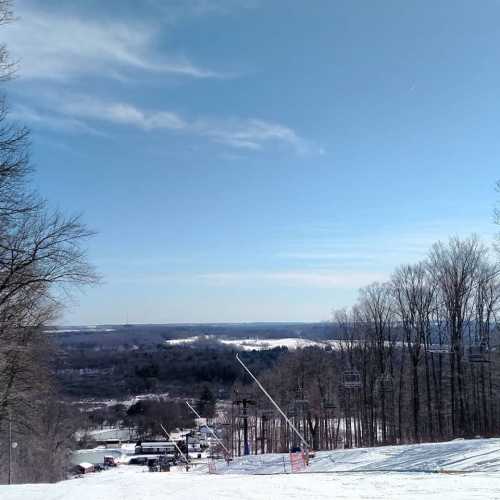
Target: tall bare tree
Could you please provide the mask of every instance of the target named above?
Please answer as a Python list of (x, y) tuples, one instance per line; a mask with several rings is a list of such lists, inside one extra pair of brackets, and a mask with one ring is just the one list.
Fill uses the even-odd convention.
[(446, 320), (450, 343), (450, 365), (451, 373), (450, 396), (452, 419), (452, 434), (463, 434), (469, 432), (469, 422), (466, 416), (466, 407), (464, 377), (464, 333), (471, 319), (470, 314), (475, 289), (478, 283), (479, 271), (484, 260), (486, 249), (479, 241), (477, 237), (473, 236), (467, 239), (451, 238), (447, 246), (440, 242), (433, 245), (429, 257), (429, 268), (434, 278), (443, 305), (446, 312)]
[[(46, 201), (30, 188), (29, 131), (24, 127), (18, 126), (10, 121), (5, 96), (0, 98), (0, 432), (5, 432), (7, 419), (17, 432), (34, 439), (44, 417), (43, 409), (50, 409), (40, 404), (54, 388), (50, 364), (50, 346), (42, 330), (44, 325), (55, 320), (64, 300), (74, 287), (96, 283), (99, 277), (87, 260), (84, 243), (92, 234), (76, 215), (68, 217), (57, 211), (51, 211)], [(10, 79), (16, 67), (10, 62), (6, 45), (0, 45), (0, 82)], [(11, 1), (0, 0), (0, 26), (12, 20)], [(52, 472), (44, 479), (50, 479), (58, 476)], [(39, 459), (41, 455), (32, 454), (32, 460)], [(1, 463), (6, 455), (1, 453)], [(0, 482), (2, 467), (0, 463)]]
[[(409, 353), (412, 367), (412, 413), (414, 440), (418, 442), (421, 437), (420, 420), (420, 402), (419, 367), (423, 357), (425, 357), (425, 341), (431, 328), (431, 315), (435, 292), (435, 287), (431, 280), (426, 267), (422, 262), (417, 264), (402, 266), (393, 275), (392, 284), (395, 301), (395, 309), (405, 334), (406, 346)], [(432, 436), (432, 422), (430, 384), (428, 364), (426, 362), (427, 400), (427, 420)]]

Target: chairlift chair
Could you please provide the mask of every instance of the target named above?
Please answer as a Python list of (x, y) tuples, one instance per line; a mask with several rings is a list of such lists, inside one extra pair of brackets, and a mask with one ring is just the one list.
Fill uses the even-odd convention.
[(332, 410), (336, 408), (336, 406), (334, 402), (332, 401), (326, 400), (328, 401), (324, 401), (322, 406), (324, 410)]
[(451, 351), (449, 346), (443, 345), (437, 345), (435, 346), (431, 345), (428, 350), (429, 353), (440, 354), (451, 354)]
[(480, 342), (480, 346), (483, 348), (484, 352), (489, 352), (489, 342), (487, 338), (483, 338)]
[(309, 407), (309, 401), (305, 399), (295, 399), (292, 404), (293, 404), (295, 416), (300, 417), (302, 417), (307, 411)]
[(343, 384), (344, 388), (350, 389), (354, 389), (362, 387), (361, 386), (361, 377), (359, 371), (355, 370), (348, 370), (343, 373)]
[(293, 403), (295, 407), (304, 408), (308, 406), (309, 405), (309, 401), (306, 399), (295, 399), (293, 402)]
[(287, 410), (286, 413), (288, 417), (295, 417), (297, 414), (297, 409), (293, 403), (294, 402), (290, 402), (287, 406)]
[(393, 378), (391, 374), (389, 373), (385, 373), (378, 377), (378, 378), (376, 382), (376, 386), (379, 393), (392, 393), (394, 390)]
[(487, 363), (490, 361), (486, 358), (486, 354), (488, 351), (487, 347), (480, 343), (481, 344), (474, 344), (469, 346), (468, 353), (468, 361), (471, 363), (477, 363), (481, 364), (483, 363)]

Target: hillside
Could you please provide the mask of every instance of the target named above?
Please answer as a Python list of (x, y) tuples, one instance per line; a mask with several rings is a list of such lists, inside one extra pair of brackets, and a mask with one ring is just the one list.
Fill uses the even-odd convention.
[(222, 461), (217, 463), (217, 474), (208, 474), (206, 465), (199, 465), (188, 473), (179, 470), (168, 473), (149, 473), (142, 467), (122, 465), (116, 469), (54, 484), (0, 486), (0, 497), (4, 500), (19, 500), (27, 497), (33, 500), (56, 500), (66, 498), (74, 500), (92, 500), (140, 498), (146, 500), (157, 500), (166, 498), (198, 500), (227, 499), (251, 500), (256, 499), (321, 499), (325, 498), (350, 499), (434, 499), (451, 498), (455, 500), (481, 498), (500, 499), (500, 439), (484, 440), (460, 440), (446, 443), (383, 447), (318, 453), (305, 474), (283, 474), (283, 463), (287, 463), (288, 455), (276, 455), (240, 457), (227, 467)]

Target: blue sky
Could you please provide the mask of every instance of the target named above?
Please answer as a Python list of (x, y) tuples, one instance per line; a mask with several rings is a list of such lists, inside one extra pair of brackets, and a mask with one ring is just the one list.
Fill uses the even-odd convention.
[(476, 232), (489, 244), (496, 229), (492, 222), (500, 145), (500, 38), (498, 1), (357, 1), (187, 0), (36, 2), (16, 1), (17, 22), (1, 29), (14, 57), (20, 60), (18, 78), (7, 86), (13, 118), (30, 126), (33, 132), (34, 185), (55, 205), (69, 212), (84, 212), (84, 220), (99, 233), (89, 244), (89, 256), (104, 277), (104, 284), (75, 297), (61, 321), (67, 324), (123, 323), (128, 315), (129, 322), (306, 321), (329, 320), (332, 309), (352, 304), (361, 285), (388, 278), (395, 266), (423, 258), (434, 240)]

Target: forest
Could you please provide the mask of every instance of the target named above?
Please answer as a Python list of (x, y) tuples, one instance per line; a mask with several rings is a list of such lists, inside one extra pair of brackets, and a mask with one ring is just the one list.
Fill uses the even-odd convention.
[[(500, 432), (500, 359), (498, 325), (498, 310), (500, 298), (499, 267), (488, 258), (488, 250), (473, 236), (467, 239), (451, 238), (447, 244), (435, 243), (426, 261), (397, 268), (389, 282), (372, 284), (360, 290), (358, 302), (350, 309), (335, 311), (334, 323), (345, 332), (338, 350), (306, 349), (288, 353), (269, 371), (262, 375), (261, 380), (295, 423), (313, 449), (325, 449), (436, 441), (479, 436), (498, 436)], [(245, 411), (240, 404), (227, 411), (226, 419), (230, 427), (228, 439), (239, 454), (242, 450), (242, 430), (246, 425), (255, 451), (284, 451), (297, 444), (297, 438), (255, 385), (243, 384), (235, 389), (251, 402)]]
[[(231, 387), (241, 376), (241, 372), (235, 360), (235, 350), (225, 346), (214, 340), (196, 342), (189, 345), (170, 346), (162, 345), (152, 348), (141, 348), (133, 350), (97, 350), (80, 348), (60, 352), (56, 373), (61, 387), (67, 397), (73, 399), (119, 398), (125, 399), (131, 395), (147, 393), (169, 393), (170, 397), (197, 397), (199, 384), (209, 384), (218, 398), (225, 399), (229, 397)], [(247, 354), (250, 364), (258, 373), (273, 366), (278, 358), (286, 352), (286, 348), (277, 348), (272, 350), (252, 351)]]

